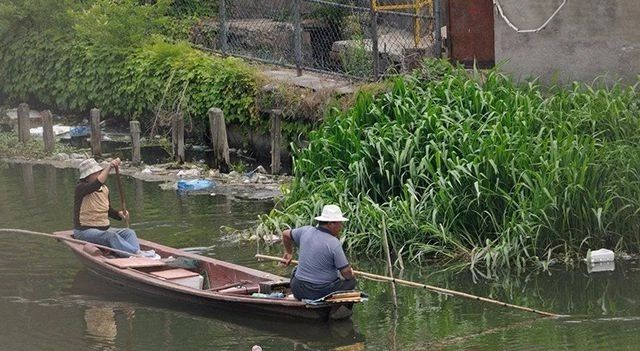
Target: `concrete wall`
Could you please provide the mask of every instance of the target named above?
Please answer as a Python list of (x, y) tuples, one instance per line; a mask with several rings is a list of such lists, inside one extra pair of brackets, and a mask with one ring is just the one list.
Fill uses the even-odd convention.
[[(640, 0), (569, 0), (545, 29), (537, 33), (517, 33), (507, 25), (495, 7), (495, 52), (497, 65), (507, 60), (502, 69), (511, 73), (518, 78), (540, 76), (544, 82), (550, 82), (556, 78), (561, 82), (579, 81), (590, 82), (596, 77), (607, 74), (610, 80), (622, 79), (626, 83), (632, 84), (638, 81), (637, 77), (640, 73)], [(514, 25), (520, 29), (533, 29), (543, 24), (563, 0), (499, 0), (505, 14)]]

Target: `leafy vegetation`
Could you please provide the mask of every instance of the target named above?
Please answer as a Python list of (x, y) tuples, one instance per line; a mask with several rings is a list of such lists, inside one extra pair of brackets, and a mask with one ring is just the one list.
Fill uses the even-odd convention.
[[(5, 157), (23, 157), (33, 159), (42, 158), (47, 156), (44, 150), (44, 145), (42, 139), (32, 139), (25, 144), (19, 141), (18, 136), (15, 132), (8, 133), (2, 132), (0, 135), (0, 156)], [(67, 153), (73, 151), (72, 148), (59, 143), (54, 143), (54, 153)]]
[[(44, 0), (19, 0), (11, 4), (3, 4), (0, 17), (0, 95), (10, 104), (27, 101), (64, 113), (84, 113), (92, 107), (100, 107), (104, 119), (140, 119), (144, 130), (156, 132), (158, 127), (167, 126), (167, 118), (179, 112), (185, 116), (189, 126), (195, 126), (201, 134), (205, 134), (207, 112), (212, 106), (224, 110), (226, 122), (243, 125), (245, 129), (269, 130), (268, 119), (258, 113), (262, 79), (255, 70), (238, 59), (214, 56), (191, 47), (187, 42), (179, 40), (187, 37), (195, 16), (213, 15), (217, 1), (168, 0), (152, 1), (130, 0), (93, 0), (80, 2)], [(308, 124), (285, 120), (283, 127), (288, 136), (294, 137), (309, 129)]]
[(640, 97), (635, 87), (598, 87), (576, 84), (568, 88), (556, 87), (544, 89), (535, 81), (520, 86), (496, 70), (480, 74), (435, 61), (411, 76), (397, 78), (390, 92), (376, 95), (360, 93), (354, 107), (343, 112), (335, 110), (321, 129), (311, 134), (309, 147), (294, 152), (294, 181), (276, 210), (262, 218), (262, 230), (280, 230), (287, 226), (307, 224), (328, 203), (338, 203), (350, 219), (344, 233), (347, 248), (359, 253), (378, 255), (382, 249), (382, 235), (387, 233), (396, 255), (418, 261), (435, 258), (467, 261), (473, 267), (486, 267), (489, 273), (500, 266), (522, 270), (532, 262), (546, 266), (553, 257), (570, 262), (590, 248), (607, 247), (635, 252), (640, 251), (640, 132)]

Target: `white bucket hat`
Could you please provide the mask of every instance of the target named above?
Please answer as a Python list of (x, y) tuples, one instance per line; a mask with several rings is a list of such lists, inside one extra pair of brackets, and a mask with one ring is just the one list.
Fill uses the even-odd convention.
[(104, 168), (99, 165), (95, 159), (91, 158), (90, 158), (81, 162), (79, 166), (80, 174), (79, 179), (83, 179), (92, 174), (102, 170)]
[(341, 210), (338, 206), (334, 205), (324, 205), (321, 216), (315, 217), (316, 220), (323, 222), (345, 222), (349, 220), (344, 217)]

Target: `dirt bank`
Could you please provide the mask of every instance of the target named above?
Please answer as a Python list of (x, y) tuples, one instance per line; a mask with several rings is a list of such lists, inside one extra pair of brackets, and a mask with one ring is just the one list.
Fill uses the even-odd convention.
[[(289, 182), (291, 178), (286, 176), (275, 176), (267, 174), (262, 166), (244, 174), (233, 172), (226, 174), (221, 173), (216, 170), (208, 170), (205, 165), (195, 164), (187, 164), (179, 166), (173, 163), (135, 166), (124, 160), (120, 170), (121, 174), (149, 182), (156, 182), (164, 190), (176, 190), (178, 181), (198, 179), (211, 180), (215, 185), (209, 189), (197, 191), (186, 191), (190, 195), (222, 195), (245, 200), (272, 200), (281, 196), (281, 186)], [(77, 168), (81, 162), (90, 156), (77, 153), (67, 154), (61, 153), (42, 159), (30, 159), (22, 157), (6, 158), (0, 156), (0, 162), (51, 165), (57, 168)], [(107, 162), (111, 159), (106, 158), (100, 161)]]

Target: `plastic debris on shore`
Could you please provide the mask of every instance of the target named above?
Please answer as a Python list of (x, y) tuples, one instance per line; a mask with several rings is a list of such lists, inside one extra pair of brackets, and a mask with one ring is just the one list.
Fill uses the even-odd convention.
[(196, 168), (192, 169), (184, 170), (180, 170), (176, 175), (181, 178), (186, 177), (199, 177), (200, 175), (200, 170)]
[(207, 190), (212, 188), (216, 185), (213, 181), (206, 179), (196, 179), (192, 180), (179, 180), (177, 183), (177, 191), (196, 191)]
[(70, 137), (81, 137), (88, 136), (91, 134), (91, 130), (89, 126), (77, 126), (72, 128), (71, 128), (69, 132)]
[[(53, 132), (54, 136), (57, 136), (70, 132), (70, 131), (72, 127), (68, 126), (58, 125), (54, 125), (53, 128)], [(31, 136), (38, 137), (42, 137), (43, 135), (43, 127), (37, 127), (33, 128), (30, 128), (30, 132)]]

